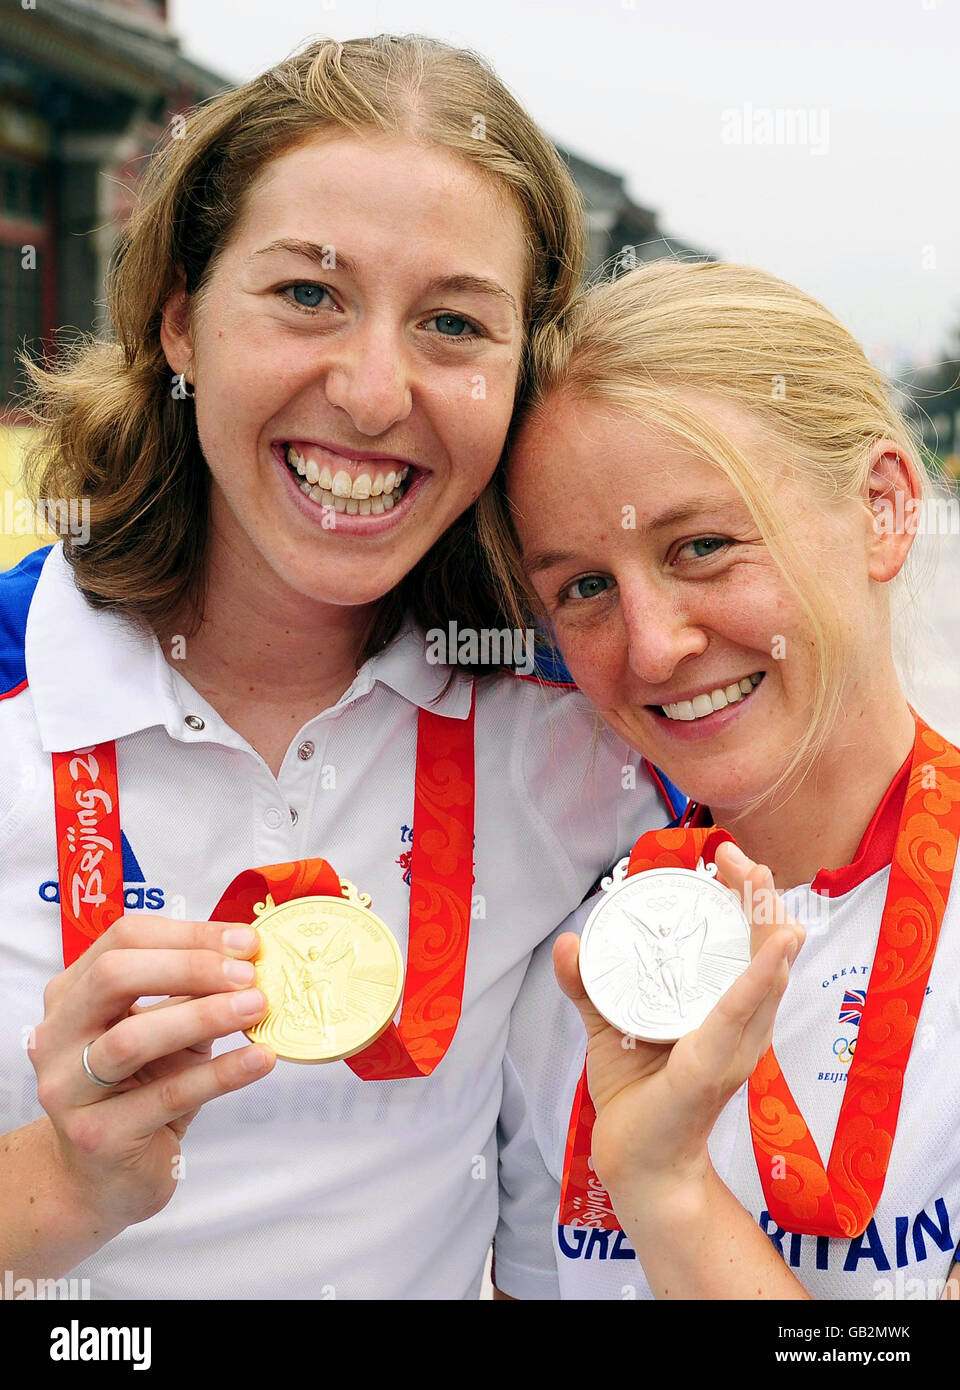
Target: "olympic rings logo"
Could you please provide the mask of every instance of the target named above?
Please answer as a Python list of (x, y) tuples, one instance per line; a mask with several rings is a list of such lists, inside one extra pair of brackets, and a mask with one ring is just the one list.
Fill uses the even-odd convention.
[(833, 1051), (842, 1064), (848, 1064), (852, 1061), (856, 1046), (857, 1039), (854, 1037), (849, 1039), (845, 1037), (838, 1037), (834, 1042), (833, 1047)]

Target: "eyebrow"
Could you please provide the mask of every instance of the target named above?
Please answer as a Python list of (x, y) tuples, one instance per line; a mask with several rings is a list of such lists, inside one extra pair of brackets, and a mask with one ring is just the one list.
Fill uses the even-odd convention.
[[(713, 514), (727, 512), (736, 507), (736, 503), (728, 497), (704, 495), (697, 502), (677, 504), (661, 513), (641, 529), (646, 533), (656, 532), (701, 516), (707, 510)], [(575, 551), (541, 550), (532, 553), (523, 560), (524, 566), (530, 574), (562, 565), (568, 565), (579, 558)]]
[[(250, 260), (263, 255), (280, 251), (305, 257), (328, 269), (330, 264), (324, 265), (333, 251), (336, 267), (355, 279), (360, 278), (357, 264), (347, 256), (331, 247), (300, 239), (278, 239), (252, 253)], [(425, 286), (425, 293), (443, 292), (484, 294), (501, 299), (509, 305), (518, 320), (520, 316), (516, 300), (506, 289), (494, 280), (468, 273), (459, 273), (435, 278)]]

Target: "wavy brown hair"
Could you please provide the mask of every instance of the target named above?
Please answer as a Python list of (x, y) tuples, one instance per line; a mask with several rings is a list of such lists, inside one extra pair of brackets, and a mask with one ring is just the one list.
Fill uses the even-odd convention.
[[(318, 40), (253, 80), (196, 106), (155, 152), (138, 186), (135, 208), (118, 238), (107, 286), (113, 338), (83, 337), (51, 368), (23, 359), (28, 386), (21, 406), (41, 432), (27, 459), (27, 482), (33, 496), (90, 499), (90, 539), (85, 545), (63, 542), (79, 587), (93, 607), (119, 609), (157, 628), (184, 611), (202, 620), (211, 478), (200, 448), (193, 411), (171, 395), (171, 374), (159, 339), (163, 307), (184, 276), (188, 295), (201, 293), (240, 216), (246, 194), (267, 163), (320, 131), (395, 131), (454, 151), (510, 191), (523, 216), (528, 254), (524, 349), (516, 398), (523, 400), (532, 382), (531, 364), (539, 335), (561, 317), (579, 281), (585, 253), (581, 198), (562, 158), (481, 57), (429, 38), (383, 35), (344, 42)], [(455, 619), (467, 627), (500, 626), (503, 604), (477, 534), (476, 507), (470, 507), (378, 607), (359, 659), (363, 660), (394, 636), (407, 612), (427, 629)]]

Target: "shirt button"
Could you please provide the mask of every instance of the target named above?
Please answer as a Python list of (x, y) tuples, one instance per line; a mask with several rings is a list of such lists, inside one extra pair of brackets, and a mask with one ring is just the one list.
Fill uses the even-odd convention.
[(295, 807), (290, 807), (290, 817), (293, 824), (296, 824), (298, 820), (298, 813)]
[(282, 823), (282, 816), (279, 810), (274, 807), (270, 807), (265, 813), (263, 818), (265, 823), (268, 828), (273, 829), (279, 828)]
[(297, 752), (299, 760), (307, 761), (315, 754), (315, 744), (311, 741), (304, 741), (298, 748)]
[(199, 731), (205, 728), (205, 722), (201, 717), (193, 715), (189, 715), (185, 717), (184, 722), (191, 730)]

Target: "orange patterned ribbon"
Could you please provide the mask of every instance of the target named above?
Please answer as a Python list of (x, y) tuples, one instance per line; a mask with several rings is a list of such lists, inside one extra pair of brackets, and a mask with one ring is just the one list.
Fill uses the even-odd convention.
[(123, 911), (122, 863), (116, 749), (113, 742), (52, 755), (64, 965), (69, 966)]
[(960, 753), (918, 718), (911, 769), (894, 851), (878, 939), (854, 1055), (826, 1169), (771, 1046), (748, 1083), (749, 1111), (754, 1150), (768, 1211), (780, 1227), (792, 1232), (850, 1238), (864, 1233), (882, 1193), (895, 1134), (907, 1066), (948, 897), (960, 835)]
[[(864, 1233), (881, 1196), (894, 1140), (906, 1069), (946, 906), (960, 835), (960, 752), (917, 717), (913, 757), (854, 1060), (851, 1065), (829, 1160), (826, 1169), (771, 1046), (749, 1080), (748, 1105), (755, 1157), (769, 1215), (788, 1232), (850, 1238)], [(587, 1089), (585, 1068), (574, 1100), (566, 1149), (559, 1224), (620, 1229), (610, 1198), (592, 1170), (589, 1153), (595, 1113)], [(629, 873), (666, 866), (694, 868), (699, 856), (709, 859), (726, 831), (678, 828), (650, 832), (639, 839), (630, 858)]]
[[(455, 1034), (461, 1013), (473, 885), (475, 691), (468, 718), (460, 721), (425, 710), (419, 712), (407, 963), (400, 1018), (368, 1047), (345, 1062), (364, 1081), (428, 1076), (443, 1058)], [(71, 964), (123, 911), (122, 862), (115, 744), (111, 742), (75, 752), (53, 754), (64, 966)], [(309, 859), (245, 870), (230, 883), (210, 917), (213, 921), (253, 921), (254, 905), (270, 894), (277, 905), (305, 895), (341, 896), (340, 877), (325, 859)]]

